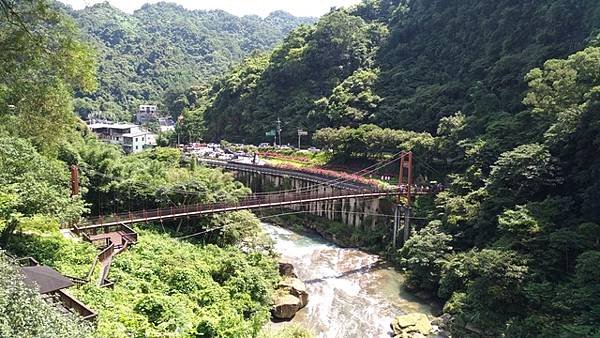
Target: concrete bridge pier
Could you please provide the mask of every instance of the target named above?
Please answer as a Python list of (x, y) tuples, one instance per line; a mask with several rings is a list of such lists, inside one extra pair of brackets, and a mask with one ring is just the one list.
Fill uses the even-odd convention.
[[(382, 214), (391, 215), (394, 210), (393, 204), (390, 198), (360, 199), (356, 197), (336, 200), (314, 202), (303, 205), (294, 205), (287, 208), (296, 211), (306, 211), (310, 214), (322, 217), (332, 221), (337, 221), (356, 228), (374, 230), (383, 228), (391, 230), (394, 217), (381, 216)], [(256, 193), (285, 190), (285, 195), (289, 196), (295, 192), (309, 192), (309, 197), (315, 197), (319, 195), (335, 194), (346, 190), (319, 182), (306, 179), (275, 174), (268, 174), (256, 171), (242, 171), (230, 170), (238, 180), (252, 189)]]

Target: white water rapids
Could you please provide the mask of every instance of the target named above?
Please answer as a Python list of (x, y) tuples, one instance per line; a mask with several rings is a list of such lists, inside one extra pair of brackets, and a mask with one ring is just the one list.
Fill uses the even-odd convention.
[(390, 337), (390, 322), (395, 316), (408, 313), (419, 312), (430, 315), (431, 311), (429, 306), (418, 302), (414, 296), (404, 292), (401, 287), (402, 275), (386, 264), (377, 256), (355, 249), (344, 249), (319, 239), (298, 234), (283, 228), (267, 224), (263, 224), (265, 230), (275, 242), (275, 248), (285, 260), (293, 263), (297, 276), (305, 282), (309, 296), (308, 305), (297, 313), (292, 321), (301, 325), (310, 330), (319, 338)]

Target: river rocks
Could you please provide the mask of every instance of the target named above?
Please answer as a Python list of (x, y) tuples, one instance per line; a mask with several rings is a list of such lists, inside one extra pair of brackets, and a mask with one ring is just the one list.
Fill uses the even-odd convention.
[(431, 324), (437, 326), (441, 328), (447, 328), (452, 318), (450, 314), (445, 313), (440, 316), (435, 318), (431, 321)]
[(279, 273), (281, 276), (292, 277), (296, 278), (297, 276), (295, 273), (293, 264), (289, 262), (284, 260), (280, 260), (279, 263)]
[(410, 337), (414, 337), (427, 336), (432, 331), (432, 327), (430, 322), (428, 318), (425, 314), (417, 313), (413, 313), (411, 314), (398, 316), (392, 320), (391, 327), (394, 333), (395, 337)]
[(273, 316), (278, 319), (290, 319), (294, 317), (296, 312), (307, 305), (308, 301), (308, 295), (306, 285), (299, 279), (297, 277), (294, 271), (294, 267), (290, 262), (284, 261), (279, 261), (279, 272), (284, 278), (278, 285), (276, 289), (276, 295), (273, 300), (274, 304), (271, 311)]
[(275, 298), (275, 303), (272, 308), (272, 314), (275, 318), (282, 319), (290, 319), (294, 317), (296, 313), (300, 308), (300, 300), (299, 298), (289, 294), (280, 296)]
[(278, 284), (278, 289), (282, 289), (287, 291), (290, 294), (299, 298), (300, 300), (300, 308), (303, 308), (308, 302), (308, 295), (305, 284), (301, 280), (297, 278), (287, 278), (282, 281)]

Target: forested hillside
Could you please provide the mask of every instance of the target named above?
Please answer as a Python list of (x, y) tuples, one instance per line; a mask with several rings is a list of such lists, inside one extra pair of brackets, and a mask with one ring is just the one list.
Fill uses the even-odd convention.
[(79, 93), (75, 103), (76, 110), (84, 117), (91, 112), (103, 112), (103, 116), (120, 119), (128, 119), (141, 103), (157, 103), (162, 105), (166, 101), (165, 94), (203, 82), (224, 71), (255, 51), (269, 50), (291, 30), (301, 24), (314, 22), (313, 18), (299, 18), (280, 11), (272, 13), (265, 18), (254, 16), (238, 17), (223, 11), (192, 11), (171, 3), (162, 2), (155, 4), (146, 4), (131, 15), (123, 12), (106, 3), (97, 4), (78, 11), (59, 5), (74, 18), (85, 38), (92, 43), (98, 56), (99, 86), (97, 91), (90, 93)]
[(413, 150), (416, 160), (417, 182), (441, 181), (447, 188), (434, 198), (418, 198), (413, 213), (428, 220), (400, 250), (389, 249), (389, 257), (408, 273), (407, 286), (428, 291), (444, 302), (444, 312), (452, 315), (452, 331), (456, 336), (559, 337), (597, 337), (600, 333), (600, 276), (595, 267), (600, 266), (600, 190), (598, 148), (600, 141), (600, 3), (596, 1), (549, 0), (543, 1), (474, 1), (414, 0), (394, 2), (364, 1), (355, 8), (336, 10), (322, 17), (316, 25), (296, 29), (272, 52), (250, 58), (209, 88), (200, 89), (186, 117), (206, 120), (205, 139), (256, 142), (269, 141), (264, 132), (275, 129), (277, 117), (283, 121), (284, 143), (295, 141), (296, 127), (308, 128), (313, 134), (312, 142), (335, 153), (334, 159), (373, 159), (402, 150)]
[[(120, 148), (100, 142), (73, 114), (74, 92), (93, 93), (97, 86), (93, 48), (80, 39), (75, 23), (46, 0), (0, 1), (0, 138), (0, 338), (38, 337), (161, 337), (165, 336), (232, 337), (257, 336), (263, 325), (269, 319), (270, 297), (279, 278), (276, 264), (261, 234), (258, 218), (248, 212), (232, 213), (174, 226), (137, 228), (140, 234), (139, 243), (126, 249), (111, 263), (115, 284), (112, 288), (101, 287), (98, 282), (102, 270), (95, 259), (100, 251), (91, 243), (64, 235), (58, 229), (69, 227), (90, 212), (113, 213), (126, 208), (175, 205), (186, 202), (192, 197), (197, 201), (234, 201), (250, 192), (229, 174), (217, 170), (182, 164), (179, 149), (157, 149), (133, 156), (126, 156)], [(24, 282), (24, 273), (13, 257), (33, 257), (41, 264), (84, 284), (68, 290), (99, 315), (92, 325), (62, 306), (55, 293), (41, 295), (39, 290)], [(81, 194), (71, 195), (69, 165), (79, 165)], [(201, 230), (207, 230), (187, 240), (173, 238)], [(56, 281), (54, 274), (43, 271), (41, 280)]]
[(521, 102), (526, 88), (524, 77), (530, 69), (541, 66), (547, 59), (565, 57), (589, 44), (600, 25), (600, 8), (597, 1), (550, 0), (530, 2), (513, 1), (473, 1), (456, 2), (438, 1), (366, 1), (354, 8), (335, 11), (321, 18), (316, 25), (295, 30), (272, 53), (249, 59), (214, 85), (210, 94), (215, 99), (205, 110), (208, 128), (207, 139), (226, 138), (233, 140), (265, 141), (264, 132), (272, 129), (278, 116), (284, 122), (284, 138), (292, 140), (297, 126), (313, 130), (323, 127), (352, 126), (367, 123), (374, 123), (386, 127), (435, 132), (439, 119), (459, 111), (477, 117), (480, 130), (497, 115), (490, 113), (515, 113), (525, 109)]

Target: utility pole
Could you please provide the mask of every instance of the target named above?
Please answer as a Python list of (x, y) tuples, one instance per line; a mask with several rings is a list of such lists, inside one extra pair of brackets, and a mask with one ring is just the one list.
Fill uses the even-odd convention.
[(282, 130), (281, 125), (281, 121), (278, 117), (277, 122), (277, 129), (279, 140), (279, 145), (281, 148), (281, 132)]
[(393, 235), (393, 246), (395, 249), (397, 241), (397, 236), (400, 220), (399, 213), (400, 205), (398, 204), (396, 204), (394, 208), (394, 216)]
[[(412, 200), (413, 170), (413, 154), (410, 150), (409, 152), (402, 152), (400, 155), (400, 164), (398, 188), (402, 193), (406, 192), (407, 202), (406, 207), (402, 208), (404, 211), (404, 232), (403, 239), (405, 243), (410, 235), (410, 219)], [(393, 246), (396, 247), (396, 233), (398, 229), (400, 221), (400, 213), (398, 209), (402, 207), (398, 205), (395, 211), (394, 224), (394, 239)], [(406, 176), (407, 179), (406, 186), (404, 186), (405, 170), (407, 171)]]
[(70, 169), (71, 175), (71, 197), (75, 196), (79, 194), (79, 178), (78, 167), (75, 165), (71, 165)]

